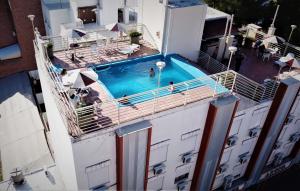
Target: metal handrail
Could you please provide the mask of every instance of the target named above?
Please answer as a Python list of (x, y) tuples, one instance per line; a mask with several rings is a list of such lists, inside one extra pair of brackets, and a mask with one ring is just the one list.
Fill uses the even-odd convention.
[[(240, 74), (233, 71), (230, 72), (235, 74), (234, 75), (233, 84), (231, 91), (237, 93), (257, 102), (261, 102), (269, 100), (273, 98), (275, 94), (276, 90), (278, 86), (278, 82), (274, 81), (273, 84), (274, 84), (273, 89), (269, 90), (264, 84), (260, 84)], [(199, 56), (198, 62), (200, 65), (202, 67), (208, 71), (212, 73), (224, 72), (226, 70), (226, 66), (220, 62), (209, 56), (207, 53), (200, 51)]]

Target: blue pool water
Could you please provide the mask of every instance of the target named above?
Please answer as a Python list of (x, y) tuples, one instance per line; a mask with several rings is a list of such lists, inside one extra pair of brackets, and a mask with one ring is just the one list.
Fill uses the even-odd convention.
[[(103, 84), (114, 98), (120, 98), (125, 95), (129, 96), (135, 94), (155, 89), (158, 87), (158, 74), (159, 72), (155, 62), (161, 61), (165, 61), (166, 65), (161, 74), (160, 87), (168, 86), (171, 81), (175, 84), (186, 81), (191, 80), (197, 78), (206, 77), (208, 76), (198, 69), (188, 63), (189, 62), (178, 55), (173, 54), (165, 57), (161, 55), (157, 55), (123, 61), (111, 63), (95, 67), (94, 69), (99, 76), (99, 82)], [(209, 79), (202, 83), (199, 82), (192, 84), (190, 88), (197, 87), (208, 83), (212, 88), (215, 84), (213, 79)], [(154, 68), (155, 74), (154, 78), (149, 76), (149, 72), (150, 68)], [(150, 95), (143, 98), (138, 101), (144, 101), (150, 99)], [(223, 87), (217, 87), (218, 91), (228, 91)], [(161, 92), (160, 96), (170, 93), (171, 92)]]

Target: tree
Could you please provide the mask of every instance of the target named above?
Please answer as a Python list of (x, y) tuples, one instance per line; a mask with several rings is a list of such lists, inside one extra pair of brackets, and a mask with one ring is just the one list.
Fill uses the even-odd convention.
[(299, 27), (294, 32), (291, 41), (291, 43), (300, 45), (300, 8), (300, 0), (237, 0), (205, 0), (208, 5), (215, 8), (225, 12), (229, 14), (235, 14), (234, 22), (238, 27), (244, 24), (254, 23), (258, 23), (262, 26), (264, 30), (267, 30), (271, 23), (276, 9), (277, 5), (280, 5), (278, 16), (275, 23), (276, 31), (276, 35), (281, 36), (287, 39), (289, 35), (291, 30), (290, 25), (294, 24)]

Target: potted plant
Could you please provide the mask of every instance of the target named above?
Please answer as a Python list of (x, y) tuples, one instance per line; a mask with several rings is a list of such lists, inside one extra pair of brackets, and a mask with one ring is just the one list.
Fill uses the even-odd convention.
[(130, 33), (131, 43), (134, 44), (132, 43), (136, 44), (139, 44), (139, 38), (142, 34), (140, 32), (134, 31)]
[(48, 56), (50, 59), (54, 58), (53, 51), (53, 44), (50, 42), (49, 42), (46, 47), (47, 48), (47, 52)]

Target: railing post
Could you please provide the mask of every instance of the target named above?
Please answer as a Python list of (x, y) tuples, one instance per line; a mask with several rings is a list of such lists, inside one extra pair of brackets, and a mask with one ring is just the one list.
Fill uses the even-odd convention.
[(264, 89), (260, 99), (259, 102), (263, 102), (262, 101), (265, 95), (266, 90), (266, 86), (264, 86)]
[(252, 97), (252, 100), (254, 100), (258, 87), (257, 85), (256, 87)]
[(117, 123), (119, 126), (120, 122), (120, 109), (119, 102), (115, 99), (113, 99), (113, 102), (116, 104), (117, 108)]
[(206, 64), (206, 69), (208, 69), (210, 64), (210, 58), (211, 58), (208, 54), (207, 57), (208, 55), (208, 60)]
[(189, 86), (185, 81), (184, 83), (186, 86), (186, 93), (184, 95), (184, 105), (188, 104), (187, 103), (187, 95), (189, 90)]
[(234, 73), (234, 77), (233, 82), (231, 89), (231, 93), (233, 93), (234, 88), (236, 80), (236, 78), (238, 74), (236, 73)]
[(153, 107), (152, 114), (156, 113), (155, 112), (156, 98), (156, 94), (153, 90), (151, 91), (154, 97), (153, 103)]
[(217, 85), (219, 81), (219, 77), (218, 75), (215, 81), (215, 84), (213, 93), (213, 97), (215, 97), (216, 93)]

